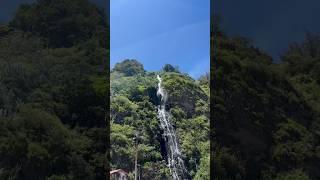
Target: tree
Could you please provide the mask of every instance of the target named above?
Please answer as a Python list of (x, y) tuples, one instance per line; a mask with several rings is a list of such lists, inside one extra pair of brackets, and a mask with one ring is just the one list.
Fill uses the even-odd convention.
[(178, 67), (173, 67), (173, 66), (169, 64), (165, 64), (163, 68), (163, 71), (166, 72), (179, 72)]
[(121, 62), (122, 63), (117, 63), (113, 69), (113, 71), (116, 71), (122, 73), (126, 76), (131, 76), (139, 74), (143, 74), (145, 71), (142, 64), (140, 63), (136, 60), (132, 59), (133, 60), (127, 59)]
[(103, 13), (93, 4), (86, 0), (39, 0), (35, 3), (30, 5), (22, 5), (18, 10), (14, 18), (10, 23), (10, 26), (21, 30), (35, 34), (47, 39), (49, 45), (53, 47), (69, 47), (87, 40), (94, 35), (97, 35), (98, 30), (105, 29), (106, 26)]
[[(28, 105), (20, 106), (17, 114), (11, 118), (5, 119), (0, 119), (1, 129), (2, 127), (0, 153), (2, 167), (4, 167), (4, 171), (1, 175), (3, 179), (10, 179), (13, 175), (20, 179), (44, 179), (50, 175), (59, 174), (71, 175), (67, 169), (72, 167), (73, 172), (83, 172), (83, 177), (89, 177), (93, 175), (91, 171), (84, 171), (80, 168), (92, 168), (82, 155), (86, 151), (89, 146), (88, 139), (66, 128), (57, 117), (53, 116), (42, 110), (32, 108), (29, 104)], [(79, 161), (72, 161), (74, 157)]]

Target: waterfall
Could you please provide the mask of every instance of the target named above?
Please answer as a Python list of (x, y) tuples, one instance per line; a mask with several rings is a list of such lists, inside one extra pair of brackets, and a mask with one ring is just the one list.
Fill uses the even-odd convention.
[(170, 121), (170, 115), (168, 111), (167, 113), (165, 106), (166, 106), (167, 96), (166, 92), (161, 85), (162, 81), (161, 77), (157, 74), (158, 84), (157, 96), (161, 98), (161, 102), (159, 106), (158, 107), (158, 118), (160, 122), (161, 128), (163, 131), (163, 135), (162, 135), (166, 143), (167, 153), (168, 153), (167, 157), (167, 161), (170, 172), (171, 173), (174, 180), (181, 180), (185, 179), (185, 174), (186, 170), (185, 168), (184, 161), (183, 161), (177, 138), (175, 131)]

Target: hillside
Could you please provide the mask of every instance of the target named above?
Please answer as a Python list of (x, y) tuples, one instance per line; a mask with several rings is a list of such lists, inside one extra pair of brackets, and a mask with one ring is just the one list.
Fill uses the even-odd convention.
[(273, 59), (261, 50), (255, 47), (246, 38), (228, 37), (220, 30), (218, 24), (213, 29), (211, 40), (213, 65), (211, 69), (213, 73), (212, 90), (212, 106), (214, 127), (213, 131), (215, 136), (212, 140), (213, 147), (211, 152), (213, 177), (219, 179), (319, 179), (319, 157), (319, 121), (319, 102), (319, 71), (320, 43), (318, 35), (307, 34), (305, 42), (300, 44), (294, 43), (283, 56), (281, 63), (273, 63)]
[(157, 95), (157, 87), (158, 81), (156, 75), (160, 75), (163, 80), (163, 85), (168, 94), (168, 102), (166, 108), (171, 114), (171, 122), (176, 130), (182, 153), (188, 174), (188, 178), (203, 179), (209, 179), (208, 173), (209, 165), (209, 82), (209, 78), (204, 76), (199, 80), (194, 80), (186, 74), (180, 73), (170, 65), (166, 65), (160, 72), (147, 72), (143, 69), (143, 65), (135, 60), (124, 60), (123, 62), (116, 64), (111, 73), (111, 151), (111, 166), (114, 168), (121, 168), (132, 173), (134, 169), (134, 153), (136, 150), (133, 139), (137, 133), (139, 140), (137, 148), (139, 153), (138, 163), (141, 167), (142, 179), (170, 179), (171, 175), (166, 161), (167, 154), (164, 140), (157, 115), (157, 107), (160, 103), (160, 99)]
[(9, 24), (0, 27), (0, 173), (0, 179), (105, 179), (108, 165), (106, 157), (107, 153), (108, 131), (105, 116), (108, 85), (107, 81), (109, 48), (108, 24), (103, 12), (86, 0), (41, 0), (36, 3), (21, 6), (17, 11), (15, 16)]

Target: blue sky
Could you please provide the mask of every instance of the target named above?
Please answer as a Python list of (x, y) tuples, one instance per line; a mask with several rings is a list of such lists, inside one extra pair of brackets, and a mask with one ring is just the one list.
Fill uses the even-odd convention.
[(110, 8), (111, 34), (111, 68), (117, 63), (125, 59), (136, 59), (141, 62), (146, 70), (151, 71), (157, 71), (161, 69), (164, 64), (168, 63), (179, 67), (182, 72), (185, 72), (196, 78), (208, 71), (209, 73), (210, 59), (210, 0), (111, 0)]

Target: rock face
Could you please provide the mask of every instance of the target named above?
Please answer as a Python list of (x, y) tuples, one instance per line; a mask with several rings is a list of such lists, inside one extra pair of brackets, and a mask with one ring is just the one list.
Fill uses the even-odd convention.
[(190, 118), (195, 114), (197, 101), (201, 100), (206, 101), (208, 100), (208, 96), (205, 93), (195, 81), (189, 77), (181, 74), (179, 73), (168, 73), (163, 76), (164, 82), (164, 86), (167, 91), (168, 91), (168, 104), (169, 108), (172, 107), (178, 107), (182, 109), (186, 114), (188, 118)]
[(161, 99), (161, 103), (158, 107), (158, 117), (160, 124), (161, 130), (163, 130), (163, 134), (162, 134), (164, 141), (165, 139), (166, 148), (168, 153), (167, 160), (167, 164), (170, 170), (171, 175), (174, 180), (185, 179), (187, 179), (185, 175), (189, 173), (186, 171), (184, 162), (182, 158), (181, 150), (179, 141), (178, 140), (175, 128), (172, 125), (171, 118), (171, 114), (167, 111), (165, 106), (167, 101), (167, 96), (168, 94), (162, 85), (162, 81), (161, 77), (157, 74), (158, 84), (157, 96)]

